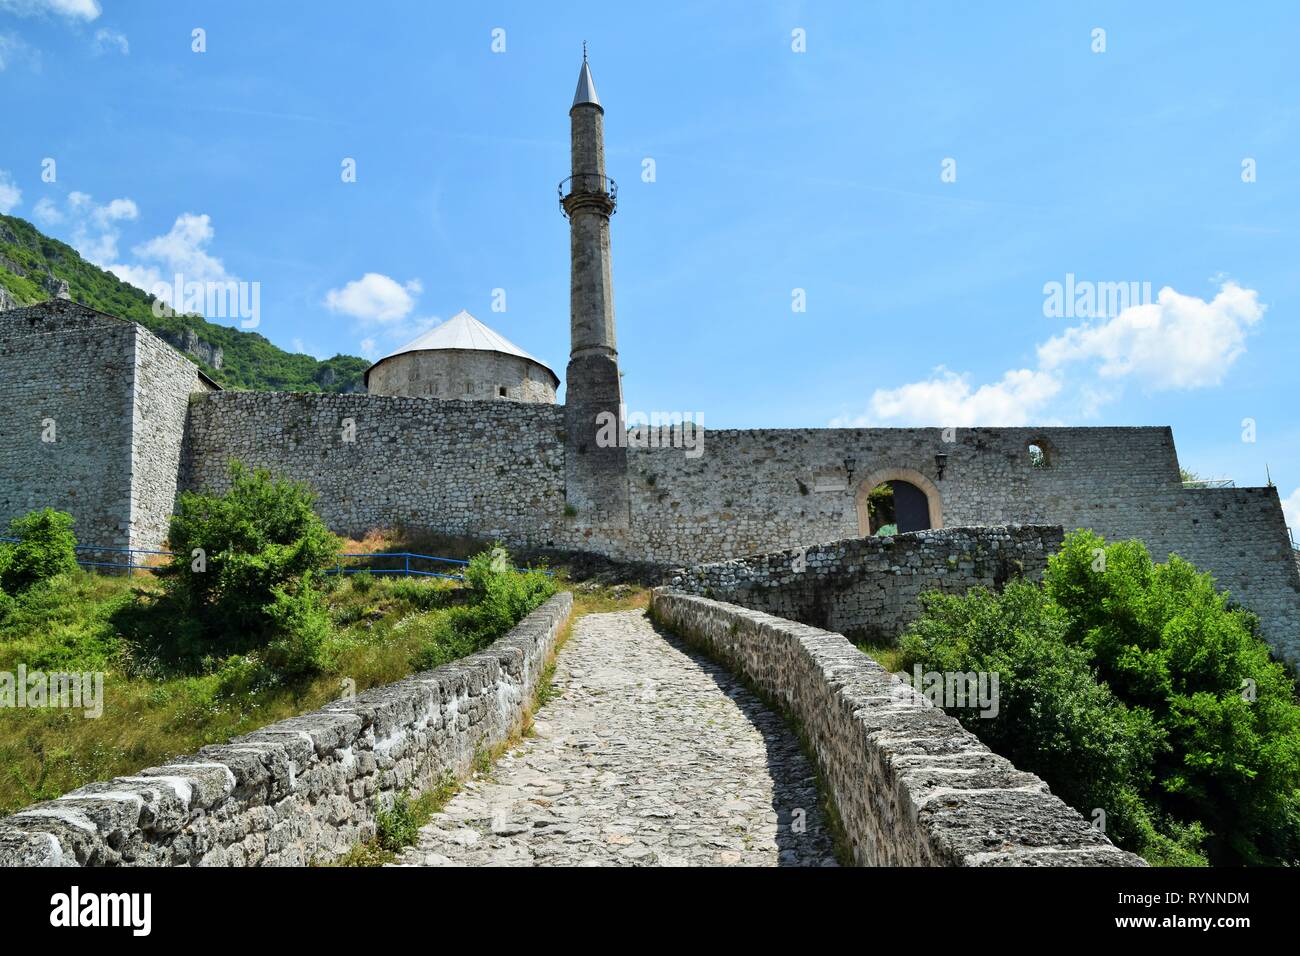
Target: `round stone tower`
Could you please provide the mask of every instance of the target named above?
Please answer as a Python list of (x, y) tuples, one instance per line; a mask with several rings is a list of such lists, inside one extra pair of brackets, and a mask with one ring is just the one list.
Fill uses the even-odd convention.
[(551, 369), (479, 321), (467, 312), (462, 312), (373, 364), (364, 375), (367, 392), (378, 395), (469, 400), (510, 400), (534, 403), (555, 403), (559, 379)]

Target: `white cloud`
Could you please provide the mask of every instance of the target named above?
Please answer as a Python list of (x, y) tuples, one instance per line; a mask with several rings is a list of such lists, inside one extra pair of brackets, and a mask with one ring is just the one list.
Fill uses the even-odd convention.
[(210, 215), (185, 213), (178, 216), (169, 232), (133, 247), (132, 252), (138, 258), (153, 260), (170, 272), (183, 274), (185, 281), (224, 280), (230, 278), (221, 260), (210, 254), (206, 248), (214, 236)]
[(7, 170), (0, 170), (0, 214), (8, 214), (21, 203), (22, 193)]
[[(1256, 292), (1229, 282), (1224, 282), (1211, 302), (1164, 287), (1154, 303), (1129, 307), (1111, 319), (1075, 326), (1037, 346), (1038, 368), (1007, 371), (998, 382), (973, 387), (968, 378), (940, 366), (929, 378), (892, 389), (875, 390), (863, 415), (839, 417), (831, 421), (832, 427), (862, 427), (884, 423), (949, 426), (1046, 424), (1046, 410), (1070, 388), (1072, 418), (1094, 418), (1103, 406), (1121, 398), (1125, 381), (1136, 381), (1148, 390), (1199, 388), (1219, 384), (1233, 363), (1245, 352), (1245, 337), (1266, 311)], [(1084, 366), (1085, 379), (1071, 381), (1065, 374), (1071, 366)]]
[(389, 324), (396, 323), (408, 316), (414, 307), (415, 299), (423, 290), (419, 280), (412, 280), (404, 285), (387, 276), (373, 272), (365, 274), (361, 279), (350, 281), (340, 289), (329, 290), (323, 303), (331, 311), (348, 315), (368, 323)]
[(1297, 487), (1290, 495), (1282, 499), (1282, 506), (1287, 525), (1295, 534), (1300, 534), (1300, 487)]
[(100, 15), (102, 11), (99, 0), (0, 0), (0, 10), (22, 16), (53, 14), (73, 20), (92, 21)]
[(373, 337), (367, 337), (361, 341), (359, 347), (361, 356), (372, 361), (379, 356), (379, 351), (378, 344)]
[(121, 32), (101, 27), (95, 34), (94, 43), (94, 50), (98, 55), (116, 50), (124, 56), (129, 55), (130, 50), (128, 38)]
[(1219, 384), (1232, 364), (1244, 353), (1247, 332), (1264, 314), (1256, 292), (1227, 281), (1211, 302), (1179, 293), (1168, 287), (1162, 288), (1155, 303), (1131, 306), (1101, 324), (1076, 326), (1038, 346), (1040, 367), (1054, 370), (1072, 362), (1096, 362), (1098, 375), (1103, 379), (1136, 378), (1149, 390), (1186, 389)]
[(163, 294), (163, 287), (172, 283), (172, 276), (164, 278), (160, 270), (155, 266), (139, 264), (129, 264), (116, 263), (107, 265), (106, 269), (123, 281), (135, 287), (165, 300), (171, 305), (173, 296)]
[[(131, 252), (139, 261), (132, 263), (115, 263), (105, 267), (121, 279), (165, 301), (174, 309), (181, 310), (186, 306), (177, 298), (183, 298), (185, 286), (192, 283), (226, 283), (239, 280), (229, 273), (221, 260), (212, 255), (207, 248), (215, 234), (209, 215), (185, 213), (178, 216), (169, 232), (133, 246)], [(175, 281), (177, 276), (181, 277), (180, 285)]]
[(48, 197), (41, 197), (33, 208), (33, 218), (41, 225), (47, 227), (57, 225), (63, 222), (64, 216), (54, 201)]
[(41, 62), (39, 52), (34, 48), (29, 46), (21, 37), (14, 33), (0, 34), (0, 72), (24, 59), (28, 60), (35, 69), (39, 70)]
[[(104, 204), (97, 204), (89, 194), (75, 191), (68, 194), (66, 201), (66, 216), (73, 224), (71, 243), (84, 257), (102, 267), (117, 256), (117, 245), (120, 234), (119, 223), (138, 219), (138, 208), (133, 200), (126, 198), (114, 199)], [(45, 223), (62, 221), (62, 216), (52, 202), (44, 205), (38, 204)]]
[(862, 427), (886, 421), (903, 424), (937, 426), (1015, 426), (1030, 424), (1061, 388), (1061, 381), (1050, 373), (1025, 369), (1006, 372), (998, 382), (973, 388), (967, 378), (940, 366), (928, 379), (892, 389), (877, 389), (870, 398), (868, 413), (852, 418), (839, 418), (831, 422), (832, 427)]

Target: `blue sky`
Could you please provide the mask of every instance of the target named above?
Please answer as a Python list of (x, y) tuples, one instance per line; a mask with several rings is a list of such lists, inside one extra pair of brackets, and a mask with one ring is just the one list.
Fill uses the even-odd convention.
[[(1268, 467), (1300, 529), (1300, 428), (1295, 419), (1300, 200), (1300, 77), (1293, 48), (1300, 17), (1296, 4), (1126, 3), (703, 3), (653, 4), (202, 3), (107, 0), (0, 0), (0, 205), (140, 284), (174, 273), (260, 283), (262, 333), (281, 346), (321, 355), (383, 353), (464, 307), (563, 374), (567, 358), (568, 243), (554, 187), (568, 172), (568, 109), (585, 39), (606, 116), (608, 171), (621, 185), (613, 236), (616, 301), (627, 399), (631, 409), (696, 412), (709, 427), (937, 424), (1172, 424), (1184, 467), (1262, 485)], [(1152, 302), (1103, 314), (1045, 315), (1045, 285), (1075, 282), (1150, 284)], [(356, 160), (357, 182), (342, 182), (341, 162)], [(56, 160), (56, 181), (42, 181), (43, 159)], [(506, 312), (493, 312), (493, 289), (504, 289)], [(194, 29), (205, 30), (206, 52), (192, 51)]]

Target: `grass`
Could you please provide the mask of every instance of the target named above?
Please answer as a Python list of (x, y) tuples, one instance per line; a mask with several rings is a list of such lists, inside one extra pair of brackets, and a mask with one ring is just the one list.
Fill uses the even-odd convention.
[(53, 798), (92, 781), (128, 774), (321, 706), (344, 695), (400, 679), (410, 673), (412, 656), (437, 636), (439, 620), (460, 602), (460, 588), (451, 582), (358, 575), (336, 583), (325, 597), (333, 624), (326, 671), (308, 679), (287, 682), (245, 656), (210, 661), (201, 674), (162, 674), (123, 630), (149, 608), (161, 589), (151, 575), (120, 577), (80, 572), (51, 580), (0, 625), (0, 670), (15, 671), (20, 662), (29, 670), (104, 671), (103, 716), (88, 720), (80, 710), (3, 708), (0, 713), (0, 814), (10, 813), (33, 802)]
[(890, 672), (897, 673), (902, 672), (904, 654), (894, 641), (889, 641), (881, 639), (853, 640), (854, 645)]

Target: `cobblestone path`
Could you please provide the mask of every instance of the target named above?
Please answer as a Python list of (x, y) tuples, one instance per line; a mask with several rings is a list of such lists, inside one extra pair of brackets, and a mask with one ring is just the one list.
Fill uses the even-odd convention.
[(656, 629), (641, 610), (583, 616), (558, 656), (554, 686), (561, 694), (537, 713), (534, 734), (497, 762), (486, 778), (474, 778), (421, 830), (418, 842), (399, 855), (398, 865), (709, 865), (764, 866), (834, 865), (833, 853), (810, 766), (788, 726), (723, 669)]

